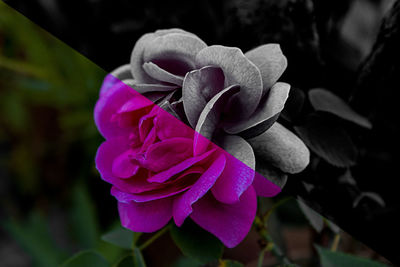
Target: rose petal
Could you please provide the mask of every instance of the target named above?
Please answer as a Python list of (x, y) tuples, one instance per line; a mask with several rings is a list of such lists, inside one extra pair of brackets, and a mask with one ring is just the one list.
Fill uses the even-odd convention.
[(128, 192), (134, 193), (138, 193), (157, 188), (157, 185), (151, 184), (146, 181), (147, 177), (143, 169), (139, 169), (135, 176), (130, 179), (123, 179), (120, 177), (115, 176), (112, 170), (114, 160), (120, 155), (130, 148), (128, 146), (129, 140), (125, 137), (118, 137), (106, 141), (100, 145), (95, 158), (96, 167), (101, 175), (101, 178), (117, 187), (121, 190)]
[(118, 208), (122, 226), (131, 230), (135, 232), (153, 232), (158, 230), (165, 226), (168, 223), (172, 216), (172, 198), (165, 198), (163, 199), (157, 200), (141, 203), (137, 203), (132, 201), (128, 203), (118, 202)]
[(122, 135), (128, 135), (132, 128), (121, 128), (118, 124), (118, 122), (112, 120), (113, 117), (117, 112), (126, 102), (132, 98), (136, 97), (138, 93), (130, 87), (121, 82), (115, 84), (112, 88), (108, 89), (106, 93), (101, 97), (96, 104), (94, 112), (94, 119), (97, 127), (99, 131), (103, 136), (106, 139)]
[(216, 182), (212, 189), (212, 193), (217, 200), (224, 203), (231, 204), (237, 202), (244, 191), (252, 184), (255, 173), (254, 169), (255, 167), (255, 158), (252, 147), (242, 138), (238, 136), (224, 136), (223, 142), (219, 143), (223, 149), (227, 152), (226, 156), (227, 160), (226, 167), (221, 175)]
[(153, 84), (148, 84), (140, 83), (135, 80), (124, 80), (124, 83), (128, 85), (138, 92), (138, 93), (143, 94), (153, 92), (169, 92), (179, 88), (178, 86), (174, 85), (164, 85), (155, 83)]
[(300, 138), (277, 122), (275, 122), (270, 129), (258, 136), (247, 140), (249, 141), (254, 150), (257, 157), (259, 157), (277, 167), (287, 173), (298, 173), (306, 168), (310, 159), (310, 152)]
[(161, 68), (155, 64), (151, 62), (147, 62), (143, 64), (143, 68), (146, 73), (153, 78), (160, 81), (165, 82), (172, 83), (181, 87), (183, 82), (183, 77), (181, 76), (175, 75)]
[(189, 158), (174, 166), (167, 170), (160, 172), (155, 175), (151, 176), (148, 180), (150, 182), (155, 182), (162, 183), (164, 182), (176, 174), (186, 169), (203, 160), (212, 155), (215, 150), (216, 149), (213, 149), (201, 155), (195, 157)]
[(135, 152), (131, 149), (128, 149), (128, 150), (121, 154), (113, 160), (112, 169), (112, 173), (116, 176), (122, 178), (127, 178), (131, 177), (136, 174), (139, 168), (139, 165), (135, 163), (131, 160), (130, 155)]
[[(257, 196), (268, 197), (273, 197), (277, 195), (277, 194), (281, 192), (281, 187), (280, 187), (262, 175), (258, 173), (256, 173), (254, 177), (254, 180), (252, 185), (254, 188), (256, 192)], [(268, 178), (274, 179), (270, 176)]]
[(206, 139), (211, 140), (225, 105), (231, 97), (239, 91), (239, 86), (233, 85), (226, 88), (217, 94), (209, 101), (200, 115), (198, 122), (196, 126), (196, 131), (194, 141), (194, 155), (202, 154), (206, 149), (209, 142), (206, 141)]
[(111, 193), (118, 201), (126, 203), (130, 201), (141, 202), (145, 202), (154, 200), (164, 198), (171, 196), (176, 195), (186, 190), (191, 187), (194, 182), (198, 180), (204, 170), (195, 167), (189, 169), (182, 174), (171, 182), (166, 183), (158, 189), (153, 190), (141, 193), (142, 194), (134, 194), (126, 193), (122, 191), (115, 187), (112, 188)]
[(180, 196), (175, 199), (173, 205), (173, 215), (176, 225), (181, 226), (186, 218), (189, 216), (192, 211), (192, 204), (193, 204), (208, 192), (222, 172), (225, 168), (226, 160), (224, 153), (220, 153), (215, 160), (211, 165), (202, 175), (191, 188)]
[(259, 106), (254, 113), (248, 119), (236, 122), (229, 122), (224, 125), (224, 129), (227, 133), (232, 134), (237, 134), (246, 130), (250, 128), (263, 126), (262, 129), (256, 129), (258, 130), (256, 135), (260, 134), (269, 128), (278, 117), (279, 116), (275, 116), (282, 111), (290, 90), (290, 84), (280, 82), (275, 84), (270, 90), (267, 96), (262, 99)]
[(173, 138), (161, 141), (154, 144), (149, 147), (146, 152), (144, 162), (141, 163), (150, 170), (154, 172), (159, 172), (167, 169), (185, 160), (193, 155), (193, 140), (188, 138), (183, 138), (179, 137), (177, 138)]
[(144, 62), (153, 62), (163, 69), (171, 73), (184, 76), (189, 71), (195, 68), (195, 56), (199, 51), (207, 46), (202, 40), (191, 35), (179, 33), (172, 33), (157, 37), (148, 44), (144, 51), (143, 56)]
[(265, 95), (268, 91), (276, 82), (285, 70), (287, 66), (287, 59), (283, 54), (279, 45), (280, 44), (266, 44), (253, 49), (245, 53), (246, 57), (257, 66), (261, 73), (263, 84), (263, 95)]
[(190, 217), (195, 222), (201, 227), (213, 234), (223, 242), (226, 247), (231, 248), (237, 246), (246, 236), (250, 230), (255, 217), (257, 208), (257, 201), (255, 191), (251, 185), (242, 195), (239, 202), (232, 204), (224, 204), (219, 202), (209, 193), (193, 205), (193, 211)]
[(217, 67), (211, 66), (207, 66), (197, 70), (192, 71), (186, 74), (183, 85), (182, 90), (183, 102), (184, 110), (190, 124), (193, 128), (196, 127), (197, 122), (202, 111), (206, 105), (208, 101), (210, 101), (212, 97), (222, 90), (224, 87), (224, 75), (221, 69)]
[(157, 135), (161, 140), (165, 140), (176, 137), (180, 137), (193, 138), (194, 130), (189, 127), (179, 120), (172, 115), (160, 108), (156, 119), (155, 124)]
[(263, 92), (261, 75), (259, 70), (251, 61), (247, 59), (239, 48), (226, 47), (217, 45), (213, 45), (203, 49), (197, 54), (196, 58), (197, 66), (200, 67), (211, 65), (218, 66), (223, 70), (225, 77), (225, 86), (236, 84), (240, 85), (240, 91), (238, 95), (234, 97), (232, 104), (233, 109), (232, 110), (233, 116), (237, 116), (243, 118), (250, 116), (255, 110), (261, 98)]
[(253, 186), (256, 191), (258, 196), (271, 197), (279, 193), (286, 183), (288, 175), (284, 173), (280, 170), (269, 165), (264, 163), (261, 158), (257, 162), (257, 172), (253, 182)]

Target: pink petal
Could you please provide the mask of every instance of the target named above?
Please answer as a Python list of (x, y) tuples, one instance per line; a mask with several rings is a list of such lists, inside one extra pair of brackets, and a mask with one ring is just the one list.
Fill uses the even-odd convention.
[(136, 174), (139, 168), (139, 165), (133, 162), (130, 157), (131, 154), (134, 153), (131, 149), (129, 149), (114, 159), (112, 166), (112, 173), (117, 177), (123, 178), (127, 178), (131, 177)]
[(255, 171), (249, 167), (239, 160), (235, 158), (229, 154), (226, 154), (227, 159), (227, 163), (225, 168), (223, 172), (216, 182), (212, 189), (212, 192), (215, 198), (219, 201), (227, 204), (231, 204), (237, 202), (242, 194), (252, 185), (255, 173)]
[(135, 232), (153, 232), (158, 230), (165, 226), (168, 223), (172, 216), (172, 198), (163, 198), (165, 199), (156, 200), (148, 202), (141, 203), (137, 203), (133, 201), (128, 203), (118, 202), (118, 208), (121, 221), (121, 224), (125, 227)]
[(198, 163), (210, 156), (214, 151), (215, 153), (215, 149), (213, 149), (201, 155), (195, 157), (189, 158), (174, 166), (167, 170), (160, 172), (155, 175), (150, 177), (147, 181), (152, 182), (162, 183), (164, 182), (173, 176), (197, 163)]
[(257, 198), (253, 187), (251, 185), (242, 195), (239, 202), (232, 204), (224, 204), (219, 202), (209, 193), (193, 205), (193, 212), (189, 217), (201, 227), (213, 234), (221, 240), (227, 248), (231, 248), (237, 246), (246, 236), (250, 230), (255, 217), (257, 208)]
[(119, 137), (108, 140), (101, 144), (97, 152), (95, 160), (96, 164), (96, 167), (101, 175), (102, 179), (112, 184), (122, 190), (128, 192), (134, 193), (138, 193), (150, 190), (157, 188), (157, 185), (147, 182), (147, 171), (141, 168), (137, 171), (136, 175), (129, 179), (125, 179), (117, 176), (112, 171), (114, 160), (124, 152), (129, 149), (128, 144), (128, 139), (125, 137)]
[(189, 127), (169, 113), (162, 109), (158, 107), (158, 114), (156, 119), (155, 124), (157, 135), (161, 140), (164, 140), (176, 137), (180, 137), (193, 138), (194, 130)]
[(173, 215), (175, 222), (178, 226), (182, 225), (187, 216), (191, 215), (192, 209), (192, 204), (194, 203), (207, 193), (214, 184), (217, 179), (221, 174), (225, 167), (226, 161), (226, 156), (222, 153), (217, 156), (217, 157), (210, 166), (197, 181), (190, 189), (174, 200), (173, 209)]
[(120, 83), (116, 83), (113, 87), (109, 88), (105, 94), (101, 97), (99, 99), (95, 106), (94, 115), (95, 122), (101, 134), (107, 139), (123, 135), (127, 135), (132, 129), (128, 128), (124, 128), (120, 127), (118, 121), (112, 120), (113, 116), (115, 115), (122, 105), (132, 98), (133, 98), (139, 94), (130, 87), (121, 82)]
[(173, 138), (165, 140), (156, 143), (150, 146), (146, 152), (145, 157), (143, 164), (150, 170), (154, 172), (157, 172), (165, 170), (180, 162), (181, 162), (193, 155), (193, 140), (188, 138)]
[(258, 173), (256, 173), (254, 177), (253, 186), (256, 192), (257, 196), (268, 197), (273, 197), (276, 195), (281, 192), (281, 188), (270, 181), (265, 177)]
[(114, 197), (116, 197), (118, 201), (123, 202), (135, 201), (138, 202), (145, 202), (154, 200), (164, 198), (171, 196), (176, 195), (186, 190), (191, 187), (194, 182), (201, 176), (201, 172), (195, 168), (193, 170), (189, 170), (170, 183), (163, 184), (159, 189), (157, 189), (141, 193), (133, 194), (124, 192), (115, 187), (112, 188), (111, 193)]

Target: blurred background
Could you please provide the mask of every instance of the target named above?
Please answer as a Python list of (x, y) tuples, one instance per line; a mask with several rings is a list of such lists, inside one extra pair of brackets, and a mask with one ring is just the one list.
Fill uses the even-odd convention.
[[(0, 1), (0, 266), (55, 266), (79, 249), (94, 248), (102, 252), (110, 261), (119, 257), (123, 251), (100, 240), (101, 234), (118, 225), (116, 202), (109, 194), (110, 186), (100, 179), (94, 165), (94, 158), (97, 148), (102, 141), (93, 122), (93, 110), (103, 77), (115, 67), (128, 62), (133, 45), (142, 34), (162, 28), (178, 27), (195, 33), (207, 43), (240, 47), (244, 52), (263, 43), (279, 42), (290, 65), (281, 79), (291, 84), (295, 91), (302, 95), (312, 88), (323, 87), (351, 102), (355, 109), (371, 120), (375, 128), (366, 132), (356, 127), (344, 126), (356, 145), (359, 153), (358, 164), (350, 168), (337, 168), (319, 160), (304, 173), (290, 178), (283, 195), (301, 196), (309, 205), (338, 224), (346, 231), (392, 261), (398, 261), (398, 256), (389, 239), (396, 240), (399, 236), (397, 215), (399, 211), (398, 190), (393, 186), (397, 176), (399, 123), (394, 110), (397, 101), (393, 90), (399, 86), (394, 79), (399, 71), (399, 53), (391, 47), (380, 64), (385, 75), (369, 67), (378, 48), (385, 51), (385, 42), (392, 42), (389, 35), (393, 32), (399, 36), (395, 28), (382, 43), (376, 42), (383, 18), (391, 9), (395, 0), (288, 0), (178, 1), (158, 3), (153, 0), (134, 2), (126, 0), (107, 1), (101, 0), (81, 0), (78, 5), (70, 1), (46, 0), (4, 1), (30, 19), (28, 19)], [(318, 233), (310, 227), (296, 203), (294, 199), (281, 207), (275, 218), (279, 241), (292, 257), (301, 261), (305, 266), (315, 264), (315, 252), (312, 243), (328, 244), (329, 231)], [(176, 247), (164, 248), (172, 242), (167, 235), (147, 251), (145, 257), (150, 259), (149, 266), (170, 266), (180, 257)], [(256, 260), (258, 251), (257, 238), (253, 232), (238, 249), (225, 251), (227, 255), (252, 265)], [(380, 256), (349, 236), (343, 238), (341, 245), (343, 251), (381, 260)], [(289, 126), (303, 121), (302, 117), (292, 120), (290, 107), (296, 107), (297, 98), (291, 95), (282, 123)], [(371, 81), (370, 73), (381, 77), (378, 85)]]

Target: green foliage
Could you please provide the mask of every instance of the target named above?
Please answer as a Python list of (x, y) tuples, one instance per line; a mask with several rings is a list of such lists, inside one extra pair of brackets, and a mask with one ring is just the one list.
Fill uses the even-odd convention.
[(319, 255), (322, 267), (383, 267), (387, 265), (381, 263), (370, 260), (350, 255), (340, 252), (335, 252), (328, 250), (316, 245), (316, 248)]
[(135, 247), (133, 249), (133, 256), (134, 266), (137, 267), (146, 267), (146, 265), (142, 254), (139, 248)]
[(118, 227), (105, 234), (102, 236), (102, 240), (112, 244), (119, 247), (126, 249), (131, 249), (135, 241), (135, 244), (140, 235), (140, 233), (136, 233), (129, 230), (120, 226), (118, 226)]
[(90, 198), (86, 188), (81, 184), (77, 184), (73, 189), (71, 197), (72, 202), (72, 207), (70, 212), (71, 224), (70, 222), (72, 232), (75, 237), (82, 248), (87, 249), (95, 248), (98, 242), (99, 238), (99, 228), (98, 221), (95, 210), (93, 201)]
[(34, 266), (49, 267), (57, 266), (62, 260), (66, 258), (66, 254), (60, 249), (51, 236), (49, 230), (49, 226), (44, 217), (35, 211), (25, 222), (18, 222), (14, 220), (9, 220), (1, 224), (13, 238), (20, 244), (22, 248), (26, 250), (32, 258)]
[(87, 251), (83, 251), (76, 254), (64, 262), (61, 266), (62, 267), (86, 267), (90, 266), (103, 267), (110, 267), (111, 265), (107, 262), (105, 258), (98, 253), (94, 251), (89, 250)]
[(223, 246), (221, 242), (214, 236), (208, 232), (204, 230), (198, 226), (190, 220), (188, 220), (180, 227), (172, 225), (170, 232), (173, 239), (175, 243), (180, 249), (185, 256), (192, 258), (202, 263), (206, 263), (221, 258), (223, 251)]

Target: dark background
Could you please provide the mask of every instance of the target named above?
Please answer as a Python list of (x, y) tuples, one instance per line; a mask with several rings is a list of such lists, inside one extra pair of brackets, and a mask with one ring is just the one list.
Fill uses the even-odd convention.
[[(289, 62), (288, 68), (281, 79), (302, 92), (318, 87), (325, 88), (349, 101), (355, 110), (370, 119), (374, 127), (369, 131), (345, 125), (346, 130), (353, 139), (358, 149), (358, 164), (351, 168), (352, 182), (342, 182), (346, 169), (332, 166), (319, 159), (303, 173), (290, 178), (285, 189), (288, 194), (299, 195), (315, 209), (338, 224), (343, 229), (390, 260), (399, 263), (400, 259), (395, 244), (399, 238), (399, 206), (397, 181), (400, 144), (397, 91), (400, 87), (398, 79), (400, 72), (400, 54), (395, 47), (400, 47), (399, 21), (399, 5), (398, 0), (395, 9), (388, 13), (394, 1), (374, 0), (289, 0), (177, 1), (164, 1), (160, 3), (154, 0), (138, 1), (119, 0), (111, 1), (100, 0), (62, 1), (33, 0), (29, 1), (9, 0), (5, 2), (84, 55), (108, 72), (120, 65), (128, 62), (133, 45), (141, 35), (158, 29), (176, 27), (195, 33), (208, 44), (217, 44), (240, 47), (244, 52), (263, 43), (279, 42)], [(68, 159), (67, 171), (73, 173), (77, 166), (84, 166), (89, 157), (83, 158)], [(354, 200), (363, 192), (372, 192), (385, 202), (384, 208), (374, 197), (364, 197), (357, 206), (353, 207)], [(97, 199), (107, 192), (108, 184), (94, 183), (101, 190), (93, 191)], [(301, 117), (294, 121), (286, 122), (289, 127), (303, 122)], [(80, 147), (78, 142), (70, 153), (79, 155)], [(109, 214), (103, 214), (102, 221), (109, 221)], [(304, 182), (314, 188), (307, 192)], [(2, 151), (6, 151), (10, 143), (5, 143)], [(382, 21), (385, 14), (389, 14), (383, 26)], [(109, 211), (114, 203), (108, 200)], [(309, 112), (306, 104), (305, 113)]]

